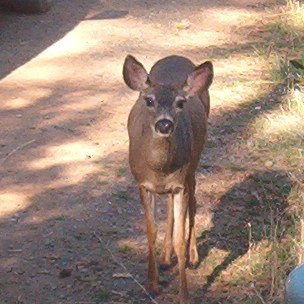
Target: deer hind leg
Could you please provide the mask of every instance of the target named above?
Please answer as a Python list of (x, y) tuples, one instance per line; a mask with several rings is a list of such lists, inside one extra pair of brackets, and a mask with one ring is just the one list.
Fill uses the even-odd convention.
[(195, 229), (196, 204), (195, 191), (196, 182), (195, 181), (195, 177), (193, 176), (189, 181), (188, 185), (189, 189), (189, 238), (188, 242), (189, 250), (189, 263), (191, 267), (195, 267), (198, 265), (199, 261), (199, 257), (197, 247)]
[(159, 279), (159, 275), (157, 265), (155, 249), (155, 244), (157, 236), (157, 229), (154, 216), (155, 200), (154, 194), (153, 194), (143, 187), (140, 187), (140, 195), (141, 201), (144, 207), (147, 231), (148, 247), (148, 281), (147, 288), (151, 294), (158, 294), (159, 290), (158, 283)]
[(173, 198), (171, 194), (170, 193), (167, 203), (167, 216), (166, 229), (165, 236), (163, 244), (163, 247), (160, 260), (160, 268), (164, 270), (168, 269), (170, 267), (171, 263), (171, 258), (173, 250), (173, 245), (172, 241), (173, 229), (174, 218), (173, 213)]
[(173, 244), (176, 255), (177, 255), (179, 272), (179, 300), (180, 304), (189, 304), (189, 299), (187, 286), (186, 273), (185, 269), (186, 265), (186, 253), (185, 230), (185, 225), (187, 212), (188, 202), (188, 192), (181, 189), (174, 193), (173, 196), (174, 223), (173, 236)]

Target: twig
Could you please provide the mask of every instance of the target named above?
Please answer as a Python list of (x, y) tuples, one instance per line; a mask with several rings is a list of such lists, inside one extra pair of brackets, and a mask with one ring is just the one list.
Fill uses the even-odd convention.
[(10, 152), (7, 156), (2, 159), (2, 162), (6, 161), (9, 157), (15, 153), (23, 148), (24, 148), (32, 143), (36, 141), (36, 139), (34, 139), (32, 140), (27, 142), (19, 146)]
[(123, 297), (126, 295), (124, 293), (113, 290), (111, 292), (116, 295), (120, 295), (118, 296)]
[(295, 175), (290, 172), (288, 172), (289, 177), (300, 186), (303, 187), (304, 185), (304, 183), (299, 180)]
[(19, 253), (23, 251), (22, 249), (9, 249), (8, 252), (11, 253)]
[(252, 282), (251, 286), (256, 295), (260, 300), (262, 304), (266, 304), (266, 303), (262, 296), (256, 288), (254, 284)]
[(304, 221), (302, 218), (300, 221), (300, 228), (301, 226), (300, 231), (301, 231), (300, 234), (300, 247), (301, 249), (299, 255), (299, 264), (303, 263), (303, 259), (304, 251), (303, 253), (304, 241)]
[(103, 240), (97, 235), (95, 231), (93, 231), (93, 234), (98, 240), (102, 245), (108, 252), (115, 263), (122, 267), (126, 273), (128, 273), (132, 279), (144, 292), (148, 297), (152, 303), (157, 304), (159, 303), (151, 297), (151, 296), (144, 286), (129, 272), (125, 265), (116, 258), (112, 252), (107, 246)]
[(249, 230), (248, 241), (248, 254), (249, 260), (251, 260), (251, 256), (252, 240), (252, 227), (250, 222), (248, 222), (247, 225)]

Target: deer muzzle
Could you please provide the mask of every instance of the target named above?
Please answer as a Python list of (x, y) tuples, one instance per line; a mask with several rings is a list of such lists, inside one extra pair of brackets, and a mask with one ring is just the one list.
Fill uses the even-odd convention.
[(172, 133), (174, 129), (174, 125), (172, 121), (168, 119), (160, 119), (162, 120), (158, 120), (155, 124), (155, 130), (158, 134), (168, 136)]

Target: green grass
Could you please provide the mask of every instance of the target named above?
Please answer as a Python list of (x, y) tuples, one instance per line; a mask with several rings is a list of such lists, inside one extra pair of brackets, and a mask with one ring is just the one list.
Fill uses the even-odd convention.
[(109, 184), (109, 181), (107, 180), (103, 180), (99, 181), (99, 183), (101, 186), (105, 186)]
[(97, 290), (99, 291), (96, 291), (95, 295), (96, 299), (98, 302), (99, 303), (104, 303), (104, 301), (108, 301), (110, 299), (111, 295), (111, 291), (107, 290), (105, 287), (101, 287)]
[(230, 170), (233, 171), (239, 172), (240, 171), (247, 171), (245, 170), (247, 169), (242, 166), (236, 163), (235, 163), (229, 162), (231, 163), (226, 163), (225, 166), (225, 168)]
[(122, 244), (118, 247), (118, 251), (121, 253), (127, 254), (131, 252), (132, 252), (132, 247), (127, 244)]
[(64, 215), (59, 215), (61, 216), (58, 216), (54, 219), (57, 221), (65, 221), (66, 219)]
[(304, 85), (304, 70), (298, 66), (304, 65), (304, 49), (303, 45), (304, 43), (303, 39), (304, 35), (304, 7), (293, 3), (292, 1), (288, 1), (288, 5), (285, 9), (285, 12), (268, 25), (268, 29), (270, 34), (270, 42), (267, 49), (272, 51), (270, 54), (273, 63), (271, 73), (272, 80), (279, 81), (287, 81), (290, 86), (294, 87), (294, 80), (300, 81), (300, 84)]
[(124, 167), (119, 167), (116, 171), (116, 176), (119, 177), (123, 177), (121, 176), (125, 175), (126, 171), (126, 168)]
[(270, 22), (266, 23), (266, 31), (263, 37), (269, 58), (270, 68), (270, 79), (275, 82), (286, 84), (288, 91), (281, 103), (280, 107), (275, 110), (268, 112), (267, 115), (258, 118), (252, 126), (251, 131), (255, 140), (254, 143), (257, 147), (266, 149), (273, 160), (279, 164), (284, 165), (286, 171), (295, 174), (298, 179), (304, 181), (304, 119), (304, 6), (299, 4), (299, 2), (288, 0), (286, 6), (282, 8), (282, 13), (275, 18), (270, 18)]
[(107, 171), (101, 170), (99, 174), (101, 175), (99, 176), (103, 176), (108, 177), (109, 175), (109, 173)]
[(128, 192), (126, 191), (119, 191), (113, 195), (115, 196), (115, 197), (120, 200), (124, 201), (128, 201), (129, 199)]

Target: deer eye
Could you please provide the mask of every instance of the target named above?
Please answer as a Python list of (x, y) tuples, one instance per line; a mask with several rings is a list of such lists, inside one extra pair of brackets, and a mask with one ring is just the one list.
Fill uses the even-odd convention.
[(178, 109), (183, 109), (184, 105), (184, 104), (186, 101), (186, 99), (179, 99), (178, 101), (177, 99), (176, 106)]
[(152, 97), (145, 97), (144, 99), (146, 103), (147, 106), (149, 107), (153, 107), (154, 105), (154, 101)]

